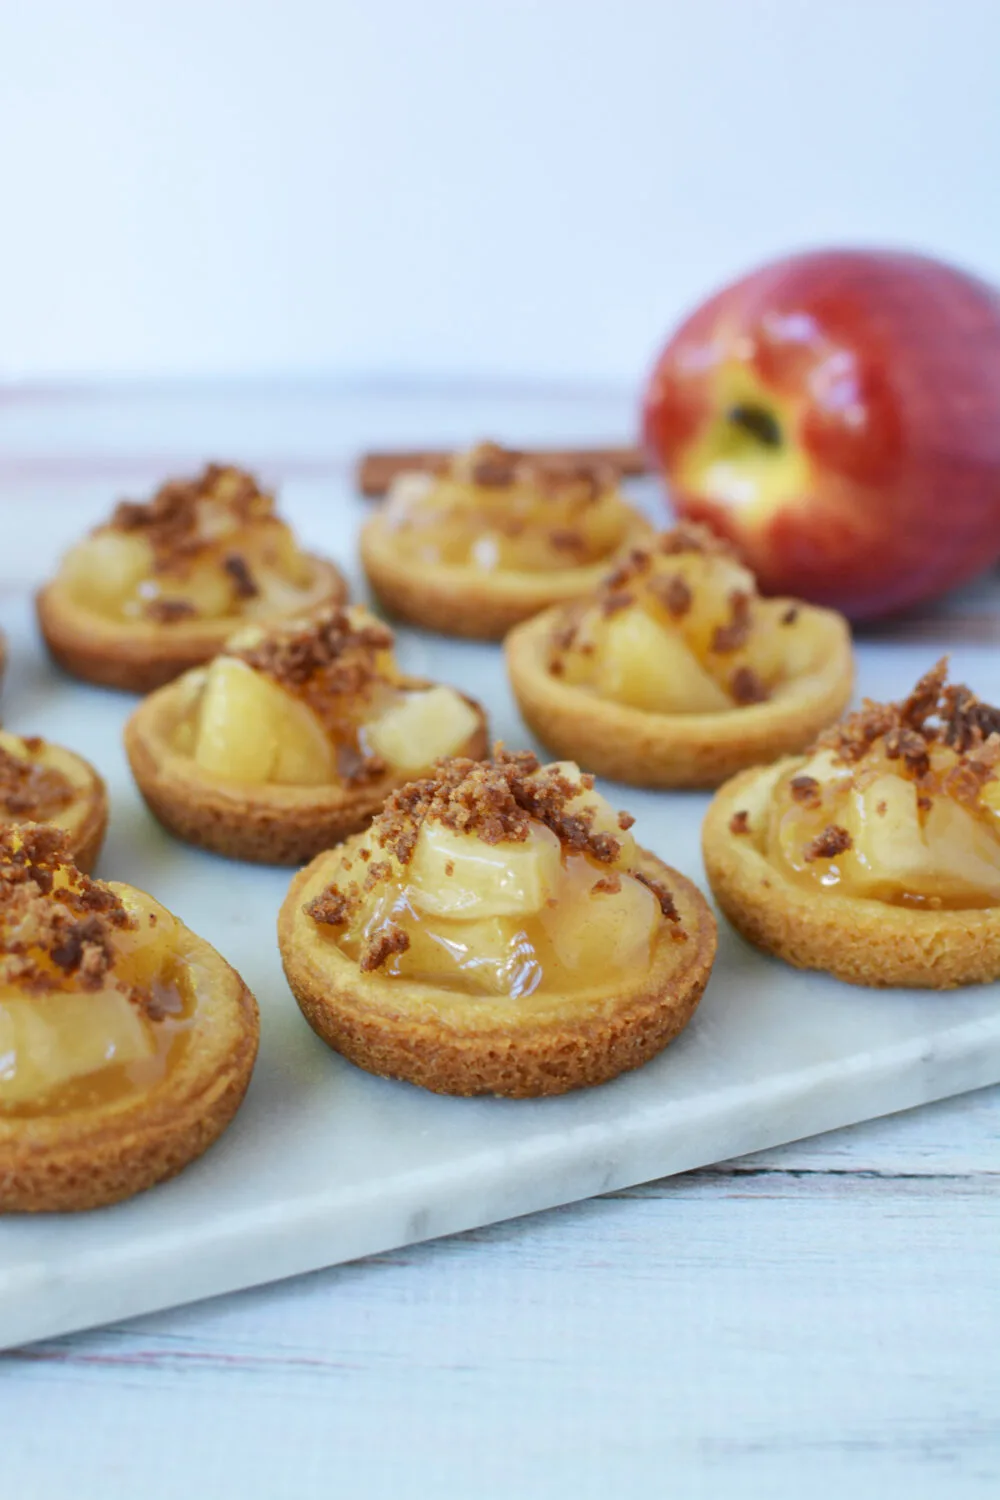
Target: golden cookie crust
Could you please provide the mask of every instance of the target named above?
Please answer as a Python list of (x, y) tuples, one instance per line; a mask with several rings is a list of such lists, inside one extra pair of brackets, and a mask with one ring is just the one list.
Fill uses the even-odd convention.
[[(124, 733), (126, 751), (135, 780), (151, 812), (166, 829), (181, 840), (235, 860), (276, 865), (300, 865), (366, 827), (392, 791), (413, 779), (416, 773), (397, 771), (359, 787), (266, 785), (250, 787), (203, 771), (191, 758), (171, 749), (170, 735), (184, 704), (186, 682), (178, 681), (158, 690), (142, 702), (127, 722)], [(462, 695), (480, 719), (476, 730), (456, 753), (478, 760), (488, 753), (488, 725), (480, 704)], [(401, 687), (412, 690), (433, 685), (419, 679), (402, 679)]]
[[(228, 616), (214, 620), (180, 620), (167, 625), (146, 620), (115, 621), (77, 604), (58, 575), (40, 590), (35, 601), (41, 632), (52, 657), (66, 672), (84, 681), (134, 693), (148, 693), (215, 656), (231, 636), (249, 621), (242, 617)], [(348, 595), (347, 583), (332, 561), (309, 555), (313, 570), (313, 582), (287, 614), (289, 618), (310, 613), (322, 605), (346, 603)], [(260, 623), (271, 623), (286, 616), (276, 613)]]
[(623, 544), (615, 553), (595, 564), (566, 570), (533, 573), (508, 571), (491, 575), (473, 567), (415, 564), (394, 545), (394, 534), (381, 514), (373, 516), (361, 529), (360, 555), (369, 581), (382, 606), (394, 617), (443, 635), (486, 640), (500, 640), (512, 626), (555, 604), (573, 600), (593, 592), (615, 561), (653, 534), (653, 528), (639, 512), (631, 512), (632, 520)]
[(0, 1214), (85, 1210), (121, 1201), (177, 1173), (209, 1148), (231, 1122), (246, 1092), (257, 1053), (259, 1024), (256, 1001), (240, 977), (208, 943), (187, 932), (184, 939), (190, 956), (211, 976), (211, 992), (202, 994), (186, 1048), (158, 1085), (147, 1093), (59, 1116), (22, 1117), (0, 1114)]
[(823, 660), (814, 671), (793, 680), (768, 701), (711, 714), (656, 714), (610, 701), (554, 677), (548, 668), (551, 639), (566, 617), (562, 608), (554, 608), (512, 629), (504, 644), (509, 678), (523, 717), (540, 742), (562, 759), (571, 759), (603, 777), (631, 785), (656, 788), (712, 788), (743, 768), (807, 747), (820, 730), (836, 720), (851, 698), (854, 670), (849, 626), (842, 616), (830, 611), (797, 604), (798, 612), (812, 616), (823, 635)]
[[(761, 825), (774, 783), (789, 769), (805, 762), (796, 757), (739, 774), (718, 791), (704, 820), (702, 840), (706, 873), (721, 910), (745, 939), (797, 968), (823, 970), (848, 983), (865, 986), (946, 989), (1000, 979), (1000, 909), (920, 911), (865, 898), (843, 896), (833, 891), (813, 893), (791, 881), (765, 858), (753, 835)], [(750, 834), (733, 834), (729, 826), (735, 812), (747, 811)]]
[(433, 1092), (466, 1096), (492, 1094), (517, 1098), (559, 1094), (605, 1081), (648, 1062), (682, 1031), (693, 1015), (709, 977), (716, 950), (716, 924), (705, 899), (691, 882), (651, 854), (641, 850), (638, 868), (669, 885), (688, 938), (685, 943), (662, 941), (649, 971), (612, 995), (597, 989), (569, 997), (531, 997), (521, 1001), (463, 996), (402, 979), (360, 974), (356, 965), (320, 933), (301, 908), (334, 878), (340, 861), (353, 848), (351, 843), (320, 856), (294, 878), (278, 919), (279, 945), (288, 982), (309, 1025), (332, 1048), (371, 1073), (410, 1082)]

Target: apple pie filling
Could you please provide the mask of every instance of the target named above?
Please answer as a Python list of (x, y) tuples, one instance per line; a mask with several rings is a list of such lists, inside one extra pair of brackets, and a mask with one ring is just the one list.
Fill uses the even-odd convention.
[(436, 475), (408, 474), (394, 482), (384, 512), (388, 528), (415, 563), (470, 567), (488, 574), (507, 571), (533, 573), (558, 572), (602, 562), (622, 546), (635, 518), (619, 492), (613, 470), (581, 462), (533, 457), (484, 442), (468, 452), (456, 455), (444, 471)]
[(289, 613), (300, 607), (315, 582), (315, 564), (298, 546), (288, 526), (275, 514), (273, 497), (261, 491), (252, 475), (231, 466), (208, 465), (198, 479), (166, 482), (148, 503), (122, 501), (108, 523), (97, 528), (65, 556), (60, 576), (76, 603), (113, 621), (145, 621), (168, 626), (180, 622)]
[(39, 736), (21, 737), (0, 731), (0, 823), (41, 822), (58, 822), (76, 800), (77, 793), (71, 780), (58, 765), (58, 753)]
[(738, 810), (731, 826), (733, 833), (753, 837), (770, 862), (788, 878), (818, 891), (829, 890), (907, 907), (938, 909), (984, 908), (1000, 905), (1000, 710), (982, 704), (966, 686), (946, 684), (947, 663), (943, 661), (923, 677), (906, 701), (885, 705), (870, 703), (823, 735), (808, 758), (780, 775), (762, 819)]
[(0, 1116), (53, 1115), (109, 1103), (155, 1086), (180, 1054), (196, 1003), (197, 970), (184, 957), (180, 924), (152, 898), (127, 886), (111, 886), (81, 874), (69, 861), (64, 837), (54, 828), (26, 825), (0, 831)]
[(414, 782), (393, 794), (369, 830), (342, 861), (339, 878), (306, 906), (306, 913), (363, 973), (409, 979), (462, 994), (522, 998), (537, 993), (559, 995), (624, 985), (630, 975), (646, 973), (660, 942), (686, 940), (670, 890), (641, 871), (627, 813), (617, 815), (572, 762), (541, 767), (534, 755), (499, 752), (491, 763), (457, 759), (438, 764), (432, 778)]
[(569, 607), (567, 620), (553, 633), (548, 670), (566, 683), (587, 689), (600, 697), (653, 713), (713, 713), (767, 701), (780, 693), (784, 685), (816, 664), (818, 646), (809, 614), (786, 601), (760, 598), (754, 578), (724, 543), (705, 528), (687, 523), (659, 537), (652, 545), (635, 550), (606, 579), (595, 600)]
[(413, 684), (401, 674), (393, 653), (394, 633), (363, 610), (329, 608), (314, 617), (268, 632), (252, 627), (240, 633), (210, 665), (183, 678), (178, 716), (171, 735), (173, 749), (190, 756), (203, 771), (244, 783), (313, 786), (339, 784), (357, 787), (393, 771), (407, 773), (421, 769), (464, 745), (479, 725), (479, 716), (467, 700), (448, 686)]

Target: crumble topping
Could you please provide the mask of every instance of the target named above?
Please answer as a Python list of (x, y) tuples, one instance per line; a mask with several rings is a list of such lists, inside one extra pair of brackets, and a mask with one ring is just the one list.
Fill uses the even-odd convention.
[(60, 770), (39, 764), (34, 758), (41, 752), (44, 742), (36, 737), (22, 741), (26, 751), (26, 756), (17, 756), (0, 745), (0, 811), (12, 818), (32, 818), (42, 820), (66, 808), (74, 799), (75, 793), (72, 784)]
[[(813, 748), (831, 750), (835, 763), (857, 767), (878, 741), (882, 741), (887, 758), (901, 762), (901, 769), (917, 781), (923, 798), (941, 790), (959, 801), (974, 802), (984, 784), (993, 779), (1000, 760), (1000, 710), (983, 702), (965, 684), (947, 684), (948, 660), (945, 656), (921, 677), (911, 693), (901, 701), (883, 704), (866, 699), (858, 710), (820, 736)], [(940, 745), (953, 750), (960, 760), (938, 776), (931, 768), (931, 751)]]
[(745, 809), (735, 811), (729, 822), (729, 830), (733, 835), (740, 836), (745, 835), (750, 833), (749, 812)]
[(806, 845), (803, 858), (809, 863), (819, 859), (833, 859), (839, 854), (852, 848), (853, 842), (848, 830), (839, 825), (829, 824), (813, 839)]
[(257, 597), (260, 592), (246, 559), (240, 554), (234, 553), (226, 556), (223, 561), (223, 568), (233, 581), (235, 591), (238, 598), (245, 600)]
[(211, 463), (195, 479), (172, 479), (163, 484), (149, 502), (121, 501), (115, 508), (110, 523), (111, 528), (125, 532), (140, 532), (151, 544), (156, 572), (167, 572), (183, 566), (195, 555), (211, 544), (212, 538), (205, 535), (202, 528), (202, 505), (207, 500), (225, 507), (239, 525), (273, 514), (273, 497), (261, 490), (254, 476), (238, 468)]
[(171, 624), (186, 619), (195, 617), (197, 613), (195, 606), (187, 600), (172, 598), (158, 598), (146, 602), (144, 609), (145, 616), (159, 624)]
[(656, 576), (650, 579), (648, 585), (649, 590), (674, 619), (680, 619), (690, 612), (693, 602), (693, 593), (689, 585), (682, 576), (677, 574), (664, 577)]
[(800, 774), (791, 779), (790, 786), (790, 791), (792, 799), (806, 807), (813, 808), (819, 806), (821, 799), (821, 791), (820, 784), (817, 779), (806, 774)]
[(729, 683), (731, 695), (738, 705), (745, 706), (766, 702), (769, 697), (768, 690), (756, 672), (750, 666), (741, 666), (733, 672)]
[(113, 931), (134, 928), (135, 922), (111, 888), (73, 868), (67, 838), (59, 829), (31, 824), (0, 831), (0, 983), (38, 993), (57, 989), (65, 978), (71, 977), (80, 989), (93, 992), (105, 986), (114, 964)]
[(738, 651), (746, 644), (752, 629), (751, 604), (751, 595), (744, 590), (732, 590), (728, 597), (730, 617), (726, 624), (717, 626), (713, 634), (710, 649), (717, 654), (728, 654)]
[(393, 649), (394, 632), (376, 619), (359, 620), (342, 607), (328, 607), (309, 620), (291, 623), (246, 646), (232, 645), (226, 650), (307, 704), (338, 744), (338, 770), (343, 779), (354, 784), (378, 778), (387, 771), (384, 758), (364, 751), (349, 731), (358, 707), (366, 705), (379, 685), (388, 682), (378, 655)]
[(662, 914), (669, 922), (680, 923), (680, 916), (673, 897), (671, 893), (663, 883), (657, 879), (649, 876), (640, 870), (632, 872), (635, 879), (648, 888), (657, 900)]

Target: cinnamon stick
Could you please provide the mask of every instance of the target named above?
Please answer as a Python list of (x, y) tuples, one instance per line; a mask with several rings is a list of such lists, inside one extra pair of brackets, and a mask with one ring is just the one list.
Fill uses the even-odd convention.
[[(400, 474), (408, 472), (436, 473), (441, 471), (452, 456), (451, 450), (422, 450), (386, 452), (376, 451), (363, 454), (358, 461), (356, 471), (356, 486), (363, 495), (372, 498), (384, 496), (391, 484)], [(586, 463), (614, 468), (622, 478), (638, 476), (649, 472), (649, 463), (643, 450), (635, 446), (559, 449), (547, 448), (522, 450), (526, 457), (537, 457), (557, 462)]]

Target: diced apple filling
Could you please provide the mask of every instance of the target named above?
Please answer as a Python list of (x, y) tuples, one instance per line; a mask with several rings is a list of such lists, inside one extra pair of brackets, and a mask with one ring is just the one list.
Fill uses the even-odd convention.
[[(556, 835), (541, 823), (532, 823), (526, 840), (488, 844), (475, 836), (428, 821), (422, 825), (411, 859), (404, 867), (394, 863), (391, 880), (377, 883), (363, 900), (340, 944), (356, 958), (365, 944), (390, 929), (405, 932), (407, 945), (382, 964), (378, 972), (440, 985), (464, 993), (521, 997), (539, 990), (560, 993), (601, 986), (647, 965), (663, 919), (655, 896), (622, 866), (634, 858), (634, 846), (607, 802), (592, 790), (582, 789), (577, 805), (594, 809), (594, 830), (615, 832), (623, 847), (616, 866), (599, 863), (588, 855), (564, 851)], [(371, 847), (371, 859), (384, 859), (384, 853)]]
[[(161, 1069), (187, 1003), (177, 981), (176, 920), (158, 903), (143, 894), (120, 887), (122, 901), (137, 925), (114, 934), (115, 960), (112, 974), (122, 989), (112, 985), (93, 993), (78, 990), (74, 981), (53, 968), (52, 983), (62, 986), (42, 993), (26, 993), (17, 988), (0, 986), (0, 1110), (35, 1105), (67, 1108), (119, 1094), (128, 1084), (119, 1070), (141, 1064), (151, 1083), (156, 1069)], [(157, 1002), (168, 1021), (152, 1021), (129, 994), (132, 990), (147, 993)], [(87, 1083), (87, 1098), (66, 1092), (69, 1085)]]
[(597, 602), (582, 612), (567, 640), (555, 642), (552, 669), (569, 685), (588, 687), (601, 697), (652, 713), (713, 713), (767, 697), (786, 680), (812, 668), (817, 650), (812, 621), (781, 602), (759, 599), (752, 575), (730, 556), (715, 552), (660, 553), (653, 548), (623, 582), (611, 581)]
[[(362, 703), (337, 705), (330, 731), (308, 704), (237, 656), (220, 655), (205, 672), (200, 692), (175, 728), (173, 746), (211, 774), (242, 783), (257, 785), (320, 786), (339, 782), (338, 749), (342, 730), (344, 744), (382, 758), (393, 768), (407, 775), (429, 767), (437, 758), (461, 751), (478, 725), (477, 714), (455, 690), (442, 685), (422, 690), (401, 690), (385, 681)], [(377, 717), (366, 717), (376, 708)]]
[[(923, 795), (917, 781), (896, 772), (876, 747), (862, 775), (852, 775), (849, 767), (835, 765), (827, 752), (817, 756), (796, 772), (787, 774), (775, 791), (765, 839), (766, 853), (796, 879), (851, 895), (907, 905), (962, 908), (1000, 903), (1000, 825), (990, 816), (990, 801), (1000, 801), (991, 781), (973, 806), (956, 800), (944, 791)], [(831, 856), (824, 852), (825, 830), (838, 830), (833, 843), (843, 845)], [(957, 764), (957, 758), (949, 749), (935, 752), (937, 762)]]

